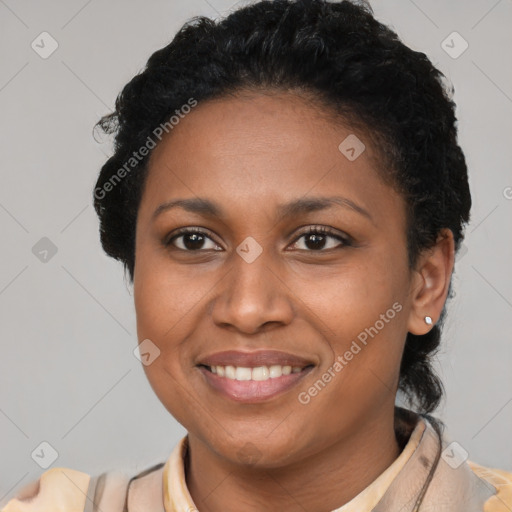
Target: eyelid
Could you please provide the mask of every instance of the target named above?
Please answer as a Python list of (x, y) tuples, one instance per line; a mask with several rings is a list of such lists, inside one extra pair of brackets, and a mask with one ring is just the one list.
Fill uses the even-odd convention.
[[(343, 246), (349, 246), (353, 244), (353, 240), (350, 236), (343, 232), (338, 231), (333, 228), (323, 225), (307, 225), (306, 229), (298, 233), (295, 237), (292, 245), (296, 244), (299, 240), (301, 238), (305, 235), (318, 233), (324, 236), (334, 238), (341, 242)], [(314, 252), (318, 253), (330, 251), (329, 250), (316, 250), (318, 251), (310, 250), (306, 252)]]
[(308, 224), (305, 229), (299, 232), (295, 239), (296, 239), (306, 234), (315, 233), (319, 233), (341, 239), (347, 242), (351, 240), (350, 236), (343, 232), (327, 226), (323, 225), (314, 225)]
[[(162, 242), (165, 246), (173, 246), (172, 241), (182, 235), (193, 233), (198, 233), (206, 236), (215, 243), (220, 246), (221, 245), (215, 239), (212, 232), (206, 228), (194, 227), (184, 227), (180, 228), (165, 236)], [(186, 252), (200, 252), (200, 250), (196, 251), (183, 251)], [(174, 247), (178, 250), (180, 248)]]

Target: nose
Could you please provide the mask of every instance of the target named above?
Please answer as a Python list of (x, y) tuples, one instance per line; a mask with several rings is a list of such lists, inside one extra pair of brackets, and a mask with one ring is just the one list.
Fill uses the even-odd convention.
[(264, 251), (257, 259), (249, 263), (236, 253), (232, 256), (229, 270), (219, 285), (218, 294), (214, 299), (211, 311), (214, 323), (220, 327), (233, 329), (248, 334), (252, 334), (272, 327), (288, 325), (292, 320), (294, 314), (293, 303), (293, 294), (282, 278), (284, 273), (279, 269), (279, 265), (271, 261)]

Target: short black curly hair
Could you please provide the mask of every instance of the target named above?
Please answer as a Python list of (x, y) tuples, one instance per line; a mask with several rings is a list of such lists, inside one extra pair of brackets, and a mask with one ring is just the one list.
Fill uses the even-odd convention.
[[(404, 196), (408, 210), (408, 252), (410, 265), (414, 266), (421, 251), (434, 245), (442, 229), (449, 228), (453, 233), (457, 250), (463, 237), (464, 225), (468, 222), (471, 200), (465, 158), (458, 144), (453, 89), (446, 86), (443, 75), (423, 53), (414, 51), (402, 43), (392, 30), (375, 19), (371, 7), (365, 2), (313, 0), (264, 0), (239, 9), (217, 22), (201, 15), (188, 21), (169, 44), (151, 55), (144, 70), (128, 83), (117, 98), (114, 112), (103, 117), (97, 124), (105, 133), (115, 134), (114, 154), (102, 167), (94, 193), (94, 206), (99, 217), (101, 242), (106, 253), (122, 262), (133, 280), (135, 261), (135, 231), (138, 208), (143, 191), (150, 152), (134, 161), (133, 156), (138, 149), (144, 147), (156, 128), (191, 100), (199, 102), (222, 97), (244, 90), (269, 91), (297, 91), (324, 106), (325, 111), (356, 126), (365, 127), (385, 163), (382, 174)], [(419, 336), (408, 333), (400, 370), (399, 389), (404, 392), (407, 401), (422, 413), (428, 413), (437, 408), (443, 396), (443, 384), (432, 369), (432, 358), (440, 344), (443, 311), (440, 322), (427, 334)], [(129, 160), (133, 169), (126, 168)]]

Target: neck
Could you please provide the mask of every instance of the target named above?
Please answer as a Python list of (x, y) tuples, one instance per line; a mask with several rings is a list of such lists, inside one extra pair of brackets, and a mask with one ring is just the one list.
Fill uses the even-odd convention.
[(220, 458), (210, 450), (197, 438), (189, 434), (189, 456), (186, 472), (187, 487), (196, 506), (209, 512), (223, 512), (240, 509), (240, 505), (246, 512), (297, 511), (312, 510), (326, 512), (336, 509), (349, 502), (368, 486), (394, 462), (401, 452), (394, 432), (394, 409), (385, 418), (381, 416), (321, 451), (285, 467), (273, 468), (261, 468), (232, 463)]

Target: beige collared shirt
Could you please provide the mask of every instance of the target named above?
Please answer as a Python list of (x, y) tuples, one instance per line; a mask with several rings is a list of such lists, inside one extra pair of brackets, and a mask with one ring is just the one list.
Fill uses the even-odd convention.
[[(425, 427), (422, 419), (414, 430), (407, 444), (397, 459), (369, 486), (349, 502), (331, 512), (358, 512), (371, 510), (379, 501), (393, 480), (411, 456), (418, 444)], [(187, 489), (184, 470), (184, 455), (186, 451), (187, 437), (184, 437), (173, 451), (164, 468), (164, 479), (167, 484), (165, 507), (166, 512), (191, 511), (201, 510), (200, 504), (195, 505)]]
[[(66, 468), (53, 468), (43, 473), (38, 481), (34, 482), (17, 497), (7, 503), (0, 512), (84, 512), (88, 499), (87, 494), (91, 477), (86, 473)], [(398, 458), (378, 477), (366, 488), (350, 501), (331, 512), (352, 512), (371, 511), (382, 498), (394, 480), (417, 449), (426, 427), (425, 420), (421, 417), (413, 430), (408, 441)], [(175, 446), (163, 468), (162, 479), (165, 512), (192, 512), (201, 511), (201, 505), (193, 502), (187, 487), (185, 475), (185, 459), (188, 438), (186, 436)], [(468, 465), (475, 474), (497, 489), (497, 493), (486, 501), (483, 512), (512, 512), (512, 473), (496, 469), (490, 469), (468, 461)], [(110, 509), (102, 508), (102, 512), (122, 512), (117, 506)], [(123, 501), (120, 493), (118, 503)]]

